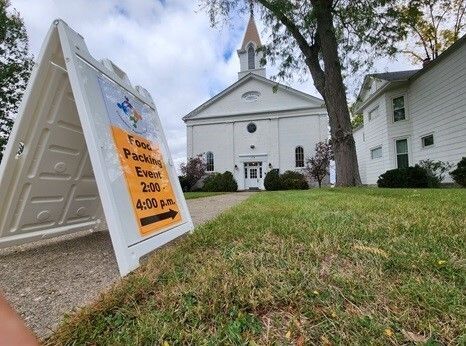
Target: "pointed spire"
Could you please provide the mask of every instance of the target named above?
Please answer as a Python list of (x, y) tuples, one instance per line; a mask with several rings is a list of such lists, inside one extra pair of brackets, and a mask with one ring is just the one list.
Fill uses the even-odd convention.
[(244, 37), (241, 49), (245, 49), (249, 42), (254, 42), (256, 46), (256, 47), (260, 47), (261, 45), (260, 37), (256, 26), (254, 18), (252, 1), (250, 2), (251, 6), (251, 13)]

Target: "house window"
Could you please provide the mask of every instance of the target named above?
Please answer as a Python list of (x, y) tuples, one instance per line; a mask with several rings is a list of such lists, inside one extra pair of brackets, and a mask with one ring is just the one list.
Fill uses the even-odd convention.
[(248, 69), (255, 69), (255, 52), (253, 44), (250, 44), (248, 47)]
[(424, 136), (421, 139), (422, 143), (422, 147), (428, 147), (433, 145), (434, 143), (434, 138), (433, 134), (428, 135)]
[(214, 171), (214, 154), (210, 151), (206, 153), (206, 171), (210, 172)]
[(377, 159), (382, 157), (382, 145), (370, 150), (371, 154), (371, 159)]
[(393, 110), (394, 122), (400, 121), (406, 119), (405, 108), (404, 100), (404, 96), (400, 96), (393, 99)]
[(400, 168), (406, 168), (409, 166), (408, 147), (408, 143), (407, 139), (402, 139), (400, 140), (396, 140), (396, 147), (397, 163), (397, 167)]
[(304, 167), (304, 152), (303, 147), (299, 146), (298, 145), (295, 149), (295, 166), (298, 167)]
[(376, 107), (370, 111), (369, 112), (368, 116), (369, 120), (370, 121), (376, 118), (377, 116), (378, 118), (379, 112), (379, 108), (378, 106)]

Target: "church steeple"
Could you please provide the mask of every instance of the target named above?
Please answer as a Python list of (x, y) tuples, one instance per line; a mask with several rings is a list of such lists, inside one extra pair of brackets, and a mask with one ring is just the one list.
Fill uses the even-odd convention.
[(260, 61), (263, 56), (263, 52), (258, 52), (257, 49), (262, 46), (259, 34), (255, 23), (254, 16), (254, 10), (252, 0), (250, 3), (250, 17), (246, 29), (241, 48), (237, 52), (240, 59), (240, 71), (238, 74), (239, 79), (249, 73), (255, 73), (264, 77), (266, 76), (265, 68), (260, 66)]

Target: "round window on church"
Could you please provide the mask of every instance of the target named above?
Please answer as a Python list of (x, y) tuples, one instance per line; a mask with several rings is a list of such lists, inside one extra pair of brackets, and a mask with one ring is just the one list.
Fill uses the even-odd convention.
[(249, 123), (247, 126), (247, 130), (249, 133), (253, 133), (255, 132), (257, 128), (255, 124), (253, 123)]

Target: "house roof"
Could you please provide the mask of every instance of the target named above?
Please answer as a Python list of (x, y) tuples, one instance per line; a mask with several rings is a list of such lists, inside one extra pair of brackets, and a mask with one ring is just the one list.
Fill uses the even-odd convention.
[(317, 103), (321, 104), (321, 107), (325, 107), (324, 100), (305, 93), (298, 90), (276, 82), (261, 76), (254, 73), (249, 73), (213, 97), (202, 104), (186, 115), (181, 119), (184, 121), (189, 120), (211, 105), (215, 102), (228, 94), (235, 89), (253, 79), (261, 81), (268, 84), (272, 87), (275, 87), (284, 91), (287, 91), (310, 101), (310, 102)]
[(261, 42), (260, 38), (255, 22), (253, 15), (251, 14), (246, 30), (243, 40), (241, 48), (242, 50), (246, 49), (247, 44), (250, 42), (254, 42), (256, 44), (256, 48), (261, 46)]
[(371, 74), (368, 76), (370, 76), (388, 81), (402, 81), (407, 80), (421, 69), (414, 69), (412, 70), (396, 71), (392, 72), (378, 73)]

